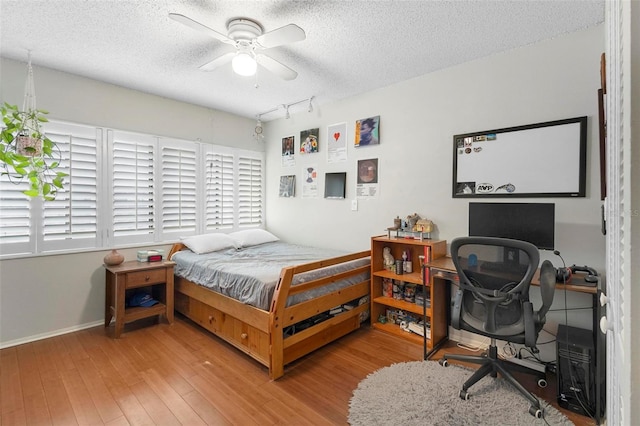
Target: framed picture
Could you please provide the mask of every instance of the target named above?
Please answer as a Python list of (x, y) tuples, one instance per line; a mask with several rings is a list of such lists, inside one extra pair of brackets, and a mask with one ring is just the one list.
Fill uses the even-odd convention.
[(290, 136), (282, 138), (282, 156), (289, 156), (294, 155), (294, 147), (295, 137), (293, 136)]
[(279, 196), (288, 198), (289, 197), (295, 197), (295, 175), (288, 175), (286, 176), (281, 176), (280, 179)]
[(299, 150), (300, 154), (304, 154), (317, 153), (319, 149), (319, 128), (305, 130), (300, 132), (300, 146)]
[(375, 145), (380, 143), (379, 129), (380, 121), (380, 116), (373, 117), (357, 120), (355, 126), (355, 136), (354, 143), (355, 147)]

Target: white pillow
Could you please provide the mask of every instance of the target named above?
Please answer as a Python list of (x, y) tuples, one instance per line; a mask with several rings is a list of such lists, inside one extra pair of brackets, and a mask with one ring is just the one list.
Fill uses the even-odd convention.
[(248, 247), (265, 243), (277, 241), (280, 239), (264, 229), (248, 229), (227, 234), (235, 240), (238, 248), (243, 247)]
[(228, 234), (218, 233), (211, 233), (209, 234), (204, 234), (190, 237), (182, 238), (181, 242), (186, 245), (189, 249), (198, 254), (202, 254), (229, 248), (239, 248), (239, 245), (237, 244), (235, 239), (231, 238)]

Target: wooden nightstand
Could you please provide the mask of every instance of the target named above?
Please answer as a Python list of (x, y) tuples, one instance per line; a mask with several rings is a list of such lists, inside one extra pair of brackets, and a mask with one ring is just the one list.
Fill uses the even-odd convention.
[[(110, 325), (111, 321), (115, 316), (115, 326), (114, 337), (119, 338), (126, 323), (157, 315), (163, 316), (170, 325), (174, 318), (174, 279), (173, 270), (175, 263), (170, 261), (148, 262), (129, 261), (115, 266), (106, 266), (105, 328)], [(146, 290), (158, 303), (150, 307), (126, 307), (125, 302), (128, 296), (135, 290), (131, 289)]]

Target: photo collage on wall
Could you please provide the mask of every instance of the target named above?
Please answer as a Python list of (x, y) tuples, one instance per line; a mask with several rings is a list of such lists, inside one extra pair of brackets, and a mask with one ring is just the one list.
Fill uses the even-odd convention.
[[(319, 153), (321, 136), (326, 138), (326, 160), (327, 164), (346, 162), (348, 157), (347, 135), (347, 122), (328, 125), (326, 136), (321, 135), (319, 127), (300, 131), (300, 138), (297, 142), (295, 135), (286, 136), (282, 138), (282, 167), (295, 167), (297, 155), (301, 160), (312, 154)], [(369, 198), (376, 197), (378, 193), (379, 178), (378, 173), (378, 158), (370, 158), (362, 160), (357, 160), (355, 195), (359, 198)], [(354, 147), (357, 148), (376, 145), (380, 145), (380, 115), (361, 119), (355, 121), (354, 132)], [(318, 178), (320, 175), (317, 164), (307, 164), (303, 161), (300, 180), (302, 187), (301, 191), (302, 198), (315, 198), (320, 195)], [(295, 197), (296, 174), (285, 174), (280, 177), (279, 196), (285, 198)], [(341, 172), (332, 170), (331, 173)]]

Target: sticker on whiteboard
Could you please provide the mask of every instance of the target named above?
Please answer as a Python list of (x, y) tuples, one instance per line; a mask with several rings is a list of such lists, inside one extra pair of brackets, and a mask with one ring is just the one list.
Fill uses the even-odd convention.
[(465, 148), (465, 153), (468, 154), (472, 152), (472, 149), (470, 147), (466, 147), (468, 148)]
[(494, 185), (490, 183), (482, 183), (476, 185), (476, 192), (480, 194), (484, 194), (493, 192), (494, 186)]
[(456, 193), (459, 194), (473, 194), (475, 191), (475, 182), (458, 182), (457, 184)]
[(510, 183), (508, 184), (502, 185), (497, 188), (496, 191), (497, 192), (503, 190), (504, 190), (508, 193), (512, 193), (515, 192), (515, 185), (514, 185)]
[(473, 150), (474, 152), (478, 152), (482, 151), (482, 147), (474, 147)]
[(494, 133), (490, 134), (487, 134), (486, 136), (486, 140), (496, 140), (497, 138), (496, 134)]
[(456, 147), (459, 148), (463, 148), (464, 146), (464, 142), (463, 138), (457, 138), (456, 141)]
[(476, 141), (474, 142), (479, 142), (486, 141), (487, 138), (486, 135), (477, 135), (479, 136), (475, 136), (474, 140)]
[(467, 147), (471, 147), (473, 143), (473, 137), (467, 137), (465, 138), (464, 139), (464, 146)]

